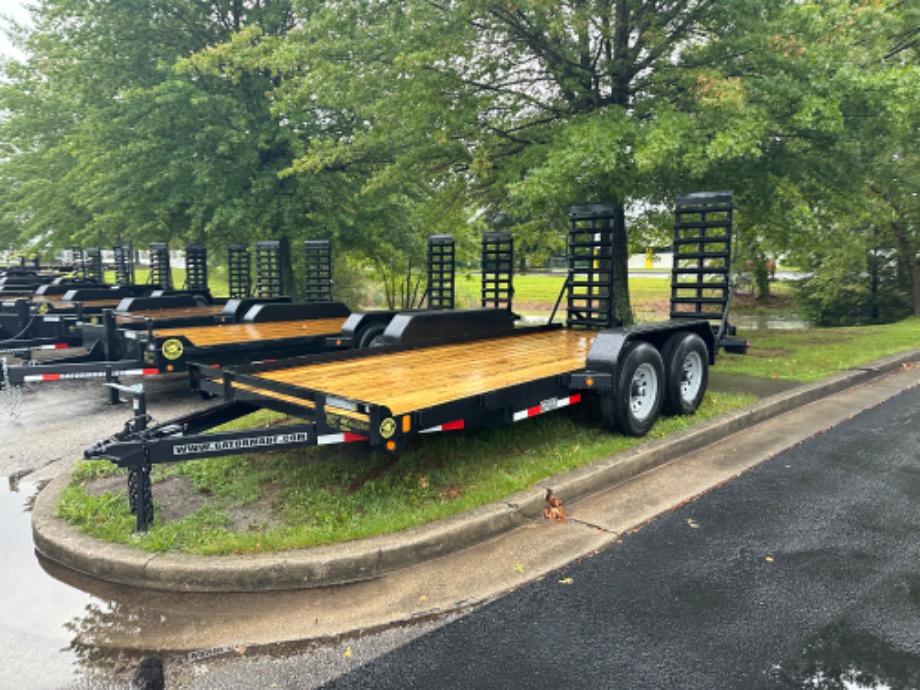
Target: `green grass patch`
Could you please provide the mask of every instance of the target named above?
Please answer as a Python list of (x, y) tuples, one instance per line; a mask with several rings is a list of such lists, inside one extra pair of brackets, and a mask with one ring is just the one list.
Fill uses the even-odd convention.
[(912, 317), (896, 323), (874, 326), (824, 329), (739, 331), (738, 336), (751, 340), (752, 346), (745, 356), (719, 355), (716, 370), (727, 373), (804, 382), (816, 381), (848, 369), (900, 352), (908, 351), (920, 347), (920, 318)]
[[(530, 304), (547, 304), (551, 307), (556, 301), (565, 282), (566, 276), (562, 274), (518, 275), (514, 276), (515, 303)], [(630, 296), (632, 300), (653, 299), (668, 299), (670, 295), (670, 282), (668, 278), (646, 277), (633, 277), (629, 279)]]
[[(228, 273), (226, 267), (208, 267), (208, 285), (211, 295), (215, 297), (226, 297), (229, 293)], [(171, 268), (171, 275), (174, 289), (183, 289), (186, 281), (186, 268)], [(142, 285), (149, 284), (150, 273), (149, 269), (143, 269), (135, 268), (135, 284)], [(105, 271), (103, 278), (107, 284), (115, 284), (115, 271)]]
[[(86, 483), (108, 474), (99, 462), (78, 463), (74, 481), (63, 493), (57, 514), (88, 535), (156, 552), (175, 551), (207, 555), (277, 551), (357, 539), (429, 522), (496, 500), (556, 475), (637, 445), (644, 441), (603, 432), (594, 402), (510, 426), (419, 438), (397, 458), (369, 451), (362, 445), (304, 449), (296, 452), (201, 460), (154, 468), (153, 480), (161, 485), (171, 477), (186, 478), (204, 498), (204, 504), (180, 519), (164, 520), (162, 506), (157, 507), (157, 519), (147, 534), (133, 535), (134, 519), (129, 511), (124, 484), (99, 494), (87, 493)], [(751, 402), (751, 397), (709, 393), (694, 417), (662, 418), (648, 436), (657, 439)], [(259, 517), (240, 528), (237, 517), (248, 511)]]

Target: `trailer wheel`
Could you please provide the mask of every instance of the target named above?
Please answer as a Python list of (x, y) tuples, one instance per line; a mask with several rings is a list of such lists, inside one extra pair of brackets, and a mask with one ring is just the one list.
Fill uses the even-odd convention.
[(645, 342), (637, 342), (626, 346), (621, 356), (616, 382), (611, 395), (601, 396), (601, 409), (603, 425), (609, 430), (633, 436), (642, 436), (652, 427), (660, 412), (663, 397), (662, 384), (664, 380), (664, 366), (661, 356), (655, 347)]
[(665, 414), (678, 415), (687, 415), (694, 414), (703, 399), (708, 383), (708, 370), (709, 354), (706, 344), (700, 336), (694, 333), (683, 331), (672, 334), (662, 348), (662, 357), (665, 367), (665, 375), (663, 410)]
[(382, 324), (370, 324), (364, 331), (360, 337), (358, 344), (358, 348), (373, 348), (383, 346), (383, 334), (386, 327)]

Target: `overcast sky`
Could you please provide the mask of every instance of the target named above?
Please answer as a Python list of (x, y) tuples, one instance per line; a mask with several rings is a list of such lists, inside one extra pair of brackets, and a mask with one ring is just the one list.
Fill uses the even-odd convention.
[(5, 30), (8, 24), (7, 18), (12, 17), (17, 20), (25, 22), (28, 18), (28, 13), (24, 6), (28, 0), (0, 0), (0, 26), (3, 30), (0, 34), (0, 53), (6, 56), (14, 55), (13, 48), (6, 39)]

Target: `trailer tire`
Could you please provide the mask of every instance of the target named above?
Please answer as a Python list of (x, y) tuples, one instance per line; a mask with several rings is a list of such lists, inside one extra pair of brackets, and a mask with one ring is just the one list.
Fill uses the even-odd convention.
[(385, 328), (385, 324), (371, 324), (364, 330), (359, 339), (358, 344), (358, 348), (374, 348), (383, 346), (383, 335)]
[(708, 373), (709, 353), (706, 344), (699, 335), (684, 330), (670, 336), (662, 349), (662, 357), (665, 367), (665, 374), (663, 412), (670, 415), (690, 415), (695, 413), (703, 399), (708, 385)]
[(635, 342), (626, 346), (621, 354), (616, 380), (612, 394), (601, 396), (601, 410), (603, 425), (609, 430), (632, 436), (644, 436), (656, 421), (662, 406), (664, 374), (664, 365), (660, 354), (654, 346), (646, 342)]

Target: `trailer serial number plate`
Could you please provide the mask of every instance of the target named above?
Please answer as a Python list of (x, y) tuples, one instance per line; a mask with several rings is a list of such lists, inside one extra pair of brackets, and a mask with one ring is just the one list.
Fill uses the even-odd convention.
[(345, 398), (332, 395), (328, 395), (326, 398), (326, 405), (330, 407), (334, 407), (342, 409), (346, 409), (352, 411), (357, 411), (357, 404)]

